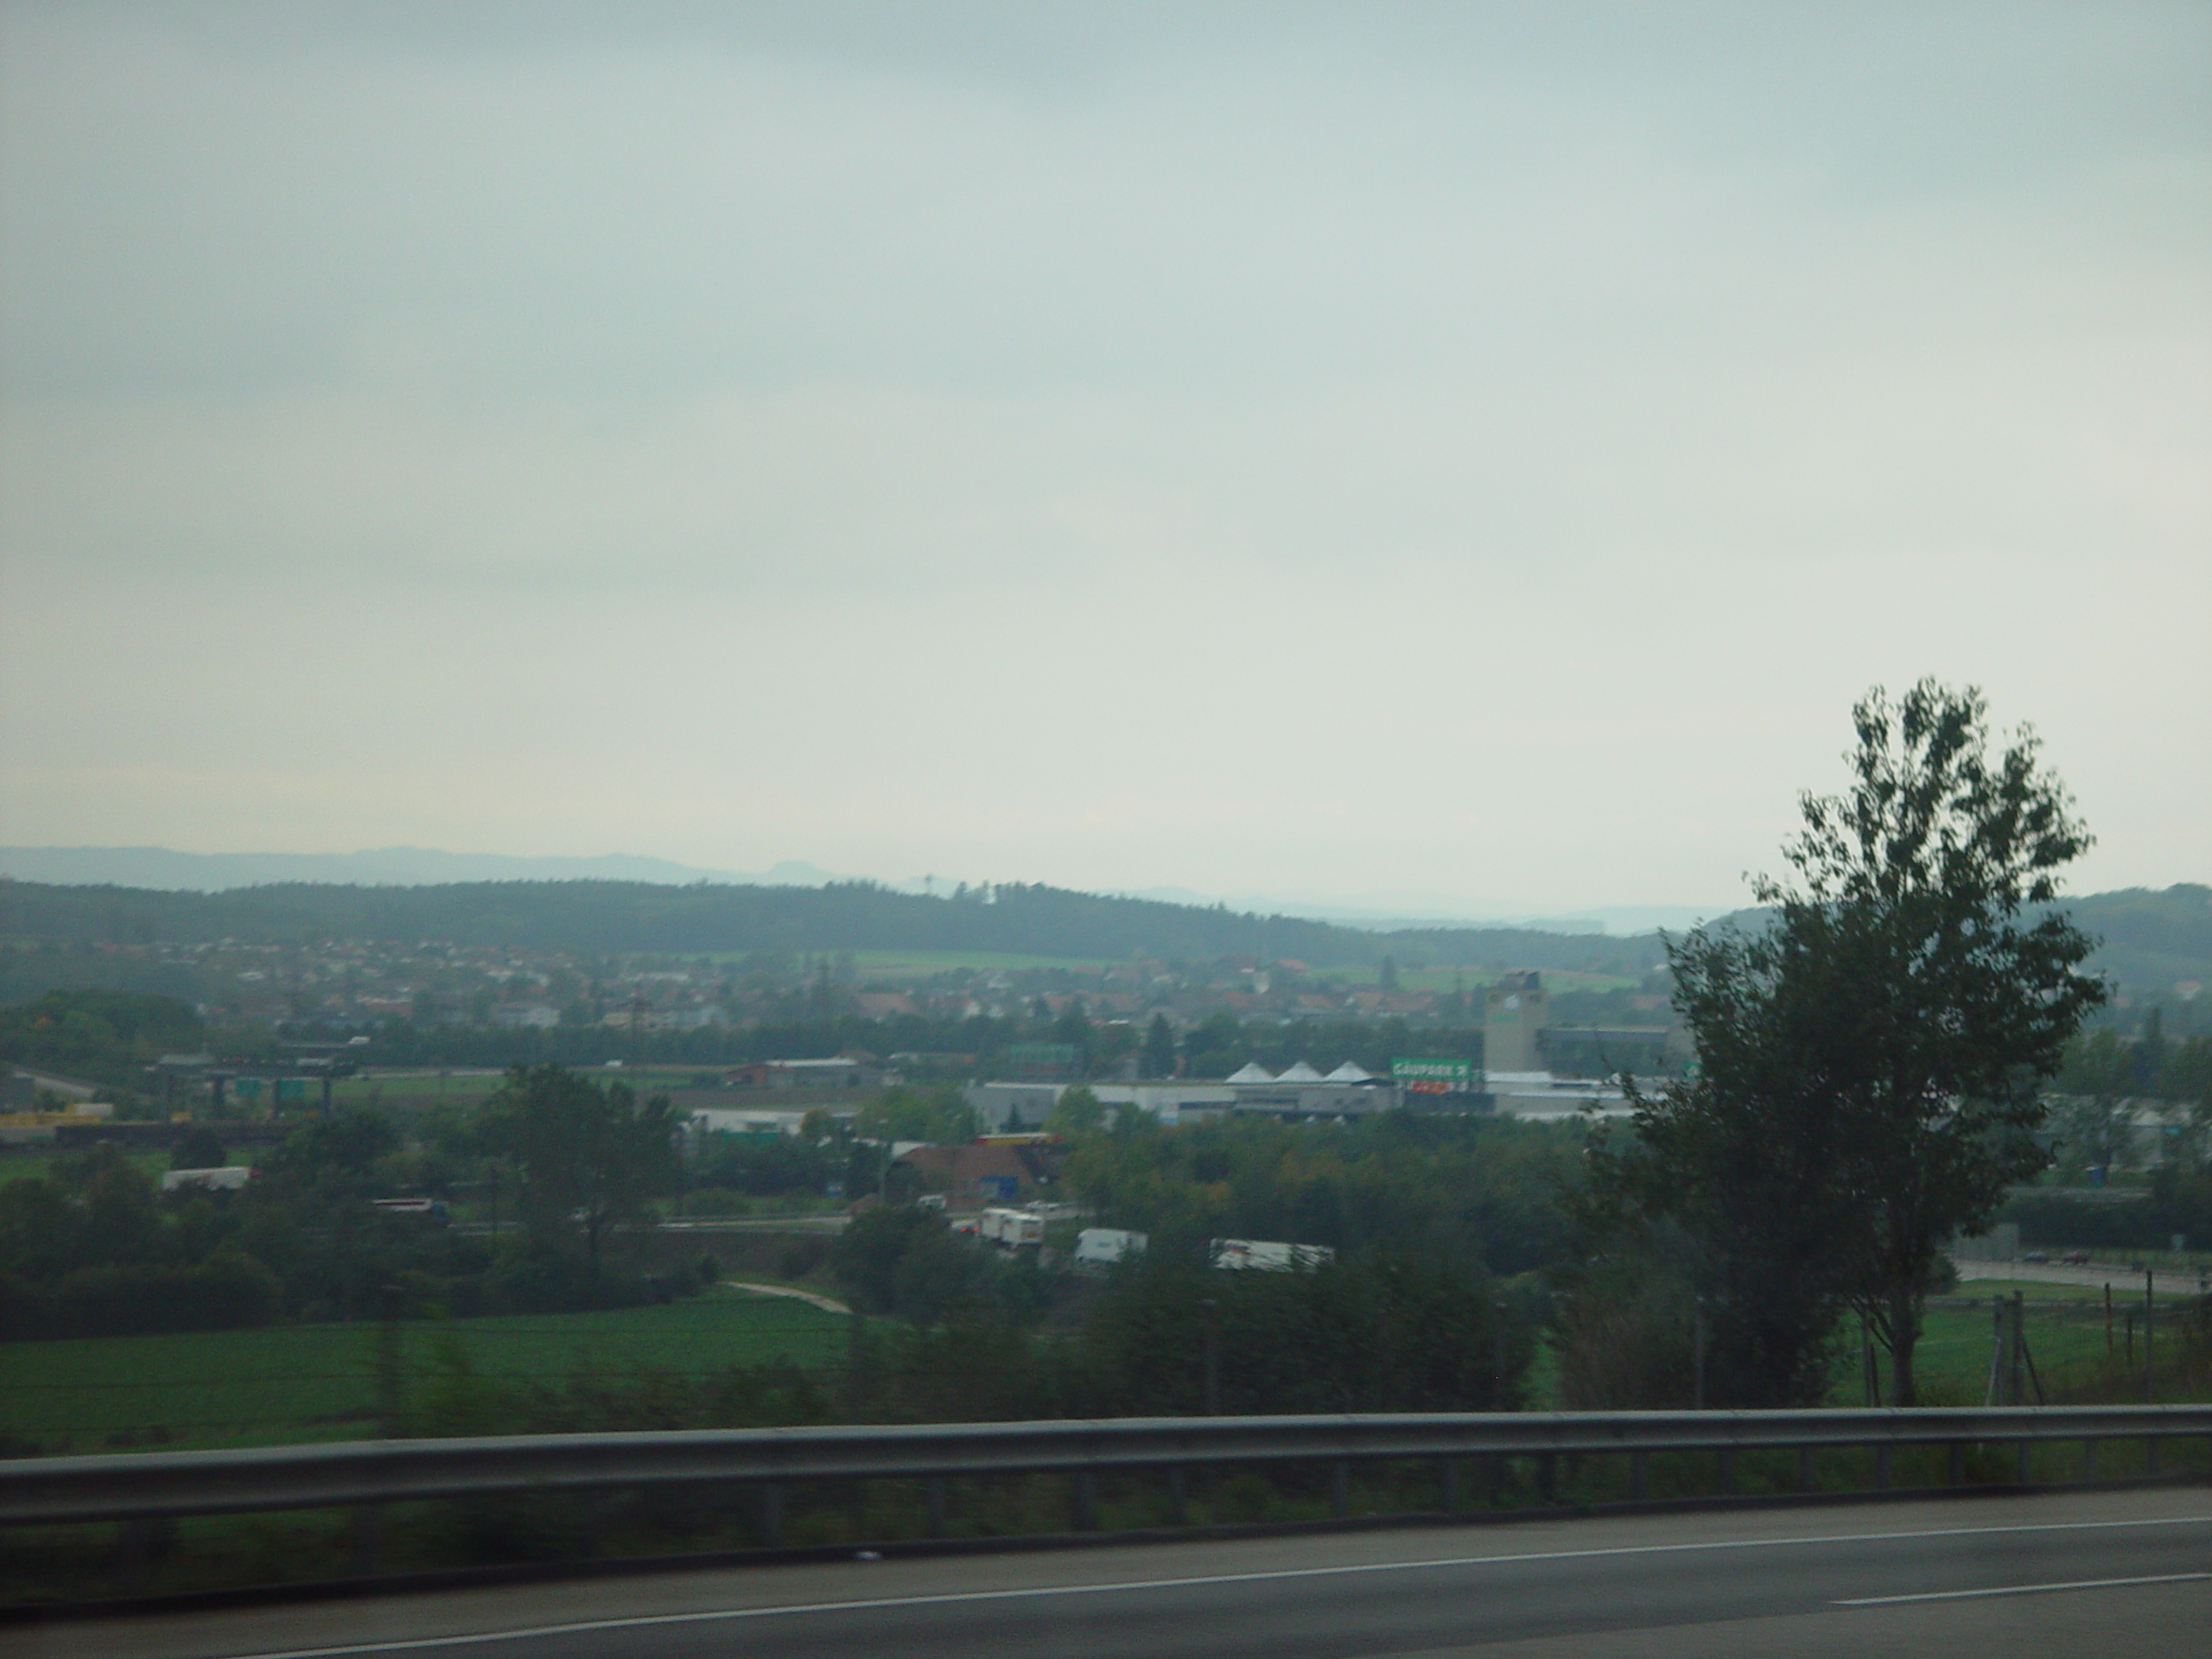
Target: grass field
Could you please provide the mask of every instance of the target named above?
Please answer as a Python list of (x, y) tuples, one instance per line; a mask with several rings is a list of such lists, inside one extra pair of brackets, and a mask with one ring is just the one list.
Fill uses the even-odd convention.
[[(379, 1328), (365, 1325), (319, 1325), (228, 1332), (0, 1344), (0, 1429), (56, 1453), (124, 1447), (248, 1446), (365, 1437), (375, 1428)], [(404, 1322), (400, 1326), (402, 1379), (423, 1377), (449, 1343), (486, 1378), (558, 1382), (582, 1375), (619, 1376), (645, 1368), (696, 1375), (784, 1357), (808, 1365), (838, 1359), (846, 1337), (841, 1317), (793, 1300), (757, 1297), (725, 1288), (670, 1304), (602, 1313)]]
[[(2141, 1296), (2115, 1294), (2108, 1341), (2101, 1288), (2089, 1286), (2037, 1285), (2018, 1287), (2024, 1292), (2024, 1329), (2036, 1374), (2050, 1400), (2094, 1387), (2113, 1363), (2125, 1369), (2128, 1363), (2131, 1318), (2134, 1325), (2133, 1352), (2139, 1366), (2142, 1358)], [(1980, 1405), (1985, 1399), (1995, 1337), (1994, 1289), (1979, 1296), (1962, 1286), (1962, 1295), (1936, 1299), (1928, 1309), (1915, 1363), (1924, 1403), (1933, 1405)], [(1840, 1405), (1861, 1403), (1860, 1362), (1854, 1326), (1848, 1328), (1847, 1351), (1839, 1356), (1833, 1401)], [(2160, 1306), (2159, 1339), (2164, 1342), (2179, 1310), (2169, 1300)]]
[[(35, 1150), (11, 1150), (0, 1156), (0, 1184), (16, 1179), (40, 1179), (47, 1175), (56, 1160), (80, 1154), (43, 1148)], [(126, 1160), (139, 1166), (156, 1180), (171, 1167), (172, 1152), (164, 1148), (128, 1150), (123, 1154)], [(251, 1162), (250, 1155), (243, 1151), (232, 1154), (227, 1161), (233, 1163)]]

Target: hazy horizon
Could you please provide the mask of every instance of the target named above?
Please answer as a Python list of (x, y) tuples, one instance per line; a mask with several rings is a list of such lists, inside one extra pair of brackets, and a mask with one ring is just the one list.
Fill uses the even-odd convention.
[(2212, 609), (2212, 10), (2196, 5), (1639, 6), (781, 4), (18, 4), (0, 16), (0, 842), (292, 852), (457, 846), (759, 871), (790, 857), (896, 880), (923, 871), (1114, 892), (1455, 895), (1529, 916), (1645, 904), (1736, 909), (1794, 826), (1797, 791), (1841, 787), (1852, 700), (1926, 675), (1984, 686), (1999, 726), (2033, 721), (2099, 841), (2071, 891), (2202, 881), (2212, 807), (2212, 652), (2189, 645)]

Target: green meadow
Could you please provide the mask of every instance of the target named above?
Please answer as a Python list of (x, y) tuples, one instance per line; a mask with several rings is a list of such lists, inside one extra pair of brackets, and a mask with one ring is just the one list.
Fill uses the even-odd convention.
[[(263, 1445), (367, 1437), (376, 1430), (382, 1328), (358, 1324), (264, 1327), (247, 1331), (0, 1344), (0, 1431), (51, 1452)], [(485, 1378), (556, 1383), (586, 1376), (617, 1380), (648, 1370), (699, 1375), (782, 1357), (811, 1366), (841, 1358), (847, 1336), (842, 1318), (792, 1299), (754, 1296), (725, 1287), (669, 1304), (597, 1313), (399, 1322), (397, 1332), (403, 1392), (420, 1386), (455, 1355)]]

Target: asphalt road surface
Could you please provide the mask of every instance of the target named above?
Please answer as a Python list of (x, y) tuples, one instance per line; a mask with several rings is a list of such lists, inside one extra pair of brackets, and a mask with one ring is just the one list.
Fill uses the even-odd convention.
[(2212, 1488), (2164, 1490), (1514, 1524), (713, 1572), (4, 1631), (0, 1646), (27, 1659), (184, 1659), (184, 1656), (419, 1656), (421, 1659), (793, 1659), (855, 1655), (898, 1659), (1310, 1659), (1673, 1656), (1942, 1656), (1942, 1659), (2069, 1655), (2189, 1659), (2212, 1656)]

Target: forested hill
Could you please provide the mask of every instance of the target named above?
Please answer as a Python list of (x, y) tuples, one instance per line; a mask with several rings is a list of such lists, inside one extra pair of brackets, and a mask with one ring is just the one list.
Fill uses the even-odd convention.
[(1656, 935), (1557, 934), (1518, 929), (1433, 929), (1391, 934), (1300, 918), (1079, 893), (1039, 885), (1000, 884), (984, 898), (926, 898), (855, 881), (816, 888), (596, 881), (472, 883), (408, 887), (283, 884), (210, 893), (0, 881), (0, 938), (75, 945), (207, 942), (303, 943), (331, 938), (506, 945), (594, 954), (869, 950), (973, 950), (1114, 960), (1211, 961), (1226, 957), (1301, 960), (1317, 967), (1375, 964), (1388, 953), (1403, 965), (1479, 963), (1640, 975), (1664, 959)]
[[(1478, 964), (1641, 975), (1664, 959), (1658, 935), (1618, 937), (1508, 929), (1427, 927), (1382, 932), (1302, 918), (1085, 893), (1039, 885), (1001, 884), (985, 898), (927, 898), (859, 881), (813, 887), (577, 880), (467, 883), (412, 887), (289, 884), (203, 893), (0, 881), (0, 938), (73, 946), (213, 941), (306, 943), (329, 938), (505, 945), (594, 954), (870, 950), (969, 950), (1110, 960), (1211, 961), (1224, 957), (1294, 958), (1320, 967), (1376, 964), (1387, 953), (1402, 966)], [(2179, 981), (2212, 980), (2212, 887), (2190, 884), (2087, 895), (2067, 902), (2078, 921), (2103, 942), (2092, 965), (2128, 986), (2167, 992)]]

